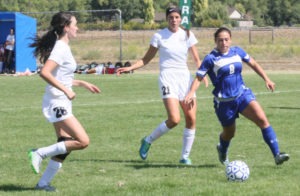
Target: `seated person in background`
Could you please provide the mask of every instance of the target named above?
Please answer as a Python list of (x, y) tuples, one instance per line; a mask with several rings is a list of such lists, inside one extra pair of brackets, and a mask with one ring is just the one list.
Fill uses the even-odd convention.
[(107, 65), (107, 74), (114, 74), (115, 72), (115, 65), (110, 62), (108, 62)]
[(117, 62), (115, 65), (115, 73), (117, 69), (123, 67), (123, 66), (122, 62)]
[[(124, 67), (130, 67), (131, 65), (132, 64), (128, 61), (124, 63)], [(124, 73), (133, 73), (134, 71), (132, 69), (131, 71), (123, 72)]]
[(94, 74), (99, 75), (104, 74), (106, 73), (105, 69), (106, 70), (105, 64), (98, 64), (94, 66), (89, 66), (90, 68), (85, 69), (81, 71), (82, 70), (78, 70), (77, 73), (82, 74)]
[[(126, 67), (130, 67), (131, 65), (132, 64), (128, 61), (127, 60), (124, 64), (124, 66), (121, 62), (117, 62), (115, 65), (115, 72), (117, 72), (118, 68)], [(129, 74), (127, 73), (133, 73), (133, 70), (129, 71), (126, 71), (122, 72), (122, 74), (125, 73)]]

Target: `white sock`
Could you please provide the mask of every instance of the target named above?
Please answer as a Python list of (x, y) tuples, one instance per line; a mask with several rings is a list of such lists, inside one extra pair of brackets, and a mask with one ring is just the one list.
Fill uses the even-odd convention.
[(163, 135), (164, 134), (166, 133), (171, 129), (167, 127), (165, 122), (163, 122), (159, 125), (158, 126), (148, 137), (147, 136), (145, 140), (149, 143), (152, 143), (153, 142)]
[(37, 149), (37, 152), (43, 159), (47, 157), (51, 157), (56, 155), (63, 154), (67, 153), (66, 147), (64, 142), (62, 141), (63, 142), (59, 142), (55, 144), (51, 145), (47, 147), (44, 147)]
[(49, 185), (51, 181), (55, 175), (62, 166), (62, 163), (55, 161), (51, 159), (49, 162), (47, 167), (41, 178), (38, 183), (38, 186), (44, 186)]
[(185, 127), (183, 134), (183, 145), (181, 159), (186, 159), (188, 158), (191, 151), (192, 147), (195, 137), (195, 130), (190, 129), (186, 128)]

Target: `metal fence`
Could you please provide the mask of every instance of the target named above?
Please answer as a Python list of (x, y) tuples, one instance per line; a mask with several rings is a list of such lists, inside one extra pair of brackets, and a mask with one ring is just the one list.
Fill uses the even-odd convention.
[[(83, 27), (78, 33), (78, 39), (72, 40), (71, 47), (79, 65), (92, 62), (106, 63), (104, 62), (134, 61), (143, 57), (149, 46), (149, 42), (152, 36), (157, 30), (122, 31), (122, 12), (119, 10), (91, 10), (89, 11), (78, 11), (74, 12), (79, 22), (79, 27)], [(300, 28), (277, 28), (270, 27), (266, 28), (253, 28), (249, 29), (235, 28), (231, 29), (232, 33), (233, 45), (238, 45), (242, 47), (260, 62), (268, 69), (300, 69)], [(213, 35), (216, 30), (215, 28), (191, 28), (199, 42), (197, 46), (201, 59), (215, 47)], [(25, 13), (38, 19), (39, 28), (38, 26), (39, 33), (43, 33), (45, 28), (45, 24), (49, 25), (50, 18), (56, 12), (42, 12), (38, 13)], [(154, 65), (144, 69), (158, 69), (158, 55), (150, 62)], [(107, 22), (114, 23), (113, 30), (103, 30), (103, 25), (107, 25)], [(190, 59), (189, 64), (194, 64)]]

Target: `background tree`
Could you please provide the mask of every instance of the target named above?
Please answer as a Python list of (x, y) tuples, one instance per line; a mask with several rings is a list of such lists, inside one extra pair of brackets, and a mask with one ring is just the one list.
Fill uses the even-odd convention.
[[(273, 24), (274, 26), (278, 26), (286, 24), (290, 24), (292, 19), (292, 1), (288, 0), (272, 0), (274, 1), (269, 1), (269, 10), (268, 15), (269, 13), (271, 20), (272, 18)], [(298, 11), (299, 13), (299, 10)]]
[(144, 7), (143, 5), (144, 11), (144, 17), (145, 23), (152, 24), (154, 23), (154, 17), (155, 13), (153, 5), (153, 0), (143, 0)]
[[(191, 17), (193, 26), (200, 26), (215, 27), (219, 25), (230, 24), (230, 20), (228, 18), (228, 7), (234, 7), (243, 14), (250, 16), (254, 21), (254, 25), (259, 26), (268, 26), (294, 25), (300, 24), (300, 0), (215, 0), (192, 0), (193, 4), (193, 11)], [(152, 23), (154, 16), (153, 12), (165, 12), (165, 9), (170, 5), (179, 5), (179, 0), (171, 0), (167, 1), (163, 0), (150, 0), (69, 0), (60, 1), (40, 0), (0, 0), (0, 10), (3, 11), (22, 12), (26, 13), (31, 12), (44, 12), (93, 10), (120, 9), (122, 12), (122, 18), (125, 23), (134, 18), (142, 18), (148, 23)], [(78, 14), (78, 19), (81, 23), (90, 22), (97, 26), (97, 21), (111, 21), (111, 19), (118, 19), (117, 12), (104, 12), (100, 14), (98, 13), (93, 15), (92, 19), (85, 14)], [(49, 16), (43, 16), (32, 16), (38, 18), (39, 27), (47, 24), (50, 20)]]
[(209, 3), (208, 5), (208, 0), (194, 0), (193, 3), (193, 11), (192, 15), (191, 19), (192, 17), (192, 23), (193, 21), (194, 25), (200, 26), (203, 20), (204, 14), (205, 13), (207, 12), (208, 7)]
[(269, 25), (271, 24), (269, 15), (268, 14), (268, 1), (270, 0), (263, 0), (251, 1), (249, 0), (245, 5), (246, 13), (251, 15), (253, 17), (254, 23), (257, 26), (262, 26)]
[(158, 12), (164, 12), (168, 6), (169, 7), (170, 5), (174, 5), (178, 6), (179, 4), (179, 0), (172, 0), (168, 1), (162, 0), (155, 0), (154, 7), (155, 11)]
[(141, 17), (143, 14), (143, 7), (141, 2), (139, 1), (141, 0), (132, 0), (128, 1), (124, 0), (112, 0), (110, 1), (109, 2), (109, 8), (112, 9), (120, 9), (122, 12), (122, 17), (124, 21), (124, 22), (128, 22), (129, 20), (137, 17)]
[(218, 1), (212, 2), (214, 1), (209, 1), (208, 9), (204, 10), (203, 13), (202, 21), (200, 21), (200, 26), (205, 27), (219, 27), (225, 24), (228, 24), (229, 22), (227, 7), (223, 5), (224, 4)]
[(290, 23), (291, 25), (295, 24), (299, 24), (300, 22), (300, 2), (297, 0), (295, 0), (295, 1), (292, 7), (291, 12), (291, 19)]

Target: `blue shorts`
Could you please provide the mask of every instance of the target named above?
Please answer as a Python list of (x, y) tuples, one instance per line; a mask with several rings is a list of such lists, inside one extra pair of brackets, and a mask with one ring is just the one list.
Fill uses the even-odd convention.
[(235, 121), (235, 119), (239, 117), (239, 113), (240, 113), (248, 106), (251, 101), (256, 100), (255, 96), (250, 88), (246, 88), (242, 94), (233, 100), (227, 101), (223, 101), (217, 100), (215, 97), (214, 102), (214, 104), (215, 112), (222, 126), (228, 126), (232, 125)]

